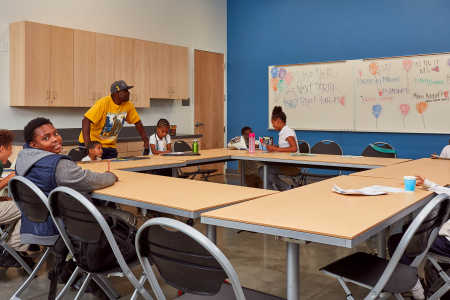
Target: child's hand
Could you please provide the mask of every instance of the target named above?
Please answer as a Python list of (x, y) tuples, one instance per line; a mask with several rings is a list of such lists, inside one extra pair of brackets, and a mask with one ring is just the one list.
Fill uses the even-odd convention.
[(163, 153), (171, 153), (173, 151), (169, 150), (165, 150), (167, 151), (163, 151)]
[(277, 151), (277, 147), (273, 145), (267, 145), (266, 147), (268, 151)]
[(436, 158), (440, 156), (436, 155), (436, 153), (435, 153), (431, 155), (431, 158)]
[(423, 185), (424, 181), (425, 183), (426, 178), (424, 176), (420, 175), (415, 175), (417, 180), (416, 185), (421, 185), (419, 186)]
[(109, 171), (107, 171), (107, 173), (111, 173), (112, 174), (116, 177), (116, 181), (119, 181), (119, 178), (113, 173)]

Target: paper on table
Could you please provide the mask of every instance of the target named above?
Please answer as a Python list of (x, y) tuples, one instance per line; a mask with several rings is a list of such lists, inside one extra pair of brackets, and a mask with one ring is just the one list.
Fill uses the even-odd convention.
[(360, 158), (364, 156), (357, 156), (347, 155), (343, 155), (339, 157), (344, 158), (350, 158), (354, 159), (355, 158)]
[(347, 190), (344, 190), (335, 185), (332, 189), (333, 191), (341, 194), (350, 195), (381, 195), (389, 193), (387, 192), (400, 193), (404, 193), (405, 191), (404, 189), (388, 187), (375, 185), (374, 186), (366, 187), (356, 190), (351, 189)]
[(1, 178), (5, 178), (13, 172), (3, 172), (0, 177)]

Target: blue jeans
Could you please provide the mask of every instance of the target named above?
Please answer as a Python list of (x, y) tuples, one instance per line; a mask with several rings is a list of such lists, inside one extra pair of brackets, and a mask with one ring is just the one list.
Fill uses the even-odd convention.
[[(118, 154), (117, 149), (115, 148), (103, 148), (102, 146), (103, 153), (101, 158), (104, 159), (108, 159), (117, 158)], [(85, 147), (85, 144), (83, 143), (79, 143), (79, 145)]]

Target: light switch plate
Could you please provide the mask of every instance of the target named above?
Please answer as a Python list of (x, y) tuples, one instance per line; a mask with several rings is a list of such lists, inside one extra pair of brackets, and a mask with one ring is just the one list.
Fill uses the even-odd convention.
[(1, 51), (3, 52), (7, 52), (8, 50), (8, 43), (1, 43)]

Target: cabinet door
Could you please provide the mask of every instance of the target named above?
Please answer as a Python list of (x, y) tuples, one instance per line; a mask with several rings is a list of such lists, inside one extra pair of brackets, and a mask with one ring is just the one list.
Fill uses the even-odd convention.
[(133, 94), (132, 100), (131, 100), (135, 107), (150, 107), (150, 59), (151, 43), (146, 41), (140, 40), (134, 40), (134, 88), (129, 91)]
[(95, 102), (96, 97), (95, 92), (95, 80), (96, 58), (95, 59), (96, 51), (96, 33), (78, 30), (74, 30), (74, 105), (76, 107), (91, 107)]
[(10, 24), (10, 39), (11, 43), (10, 62), (10, 106), (48, 106), (50, 102), (50, 47), (51, 43), (50, 26), (36, 23), (22, 21)]
[(50, 106), (57, 106), (61, 107), (65, 106), (69, 106), (73, 107), (74, 103), (74, 30), (66, 28), (51, 26), (51, 60), (50, 64), (51, 68), (50, 85), (51, 91)]
[(172, 98), (172, 95), (170, 85), (169, 71), (170, 65), (170, 45), (155, 42), (151, 42), (151, 51), (150, 74), (150, 98), (168, 99)]
[(108, 35), (104, 34), (96, 33), (96, 53), (95, 57), (96, 61), (95, 66), (95, 100), (108, 96), (110, 93), (110, 86), (114, 83), (115, 53), (115, 36)]
[[(124, 80), (129, 86), (134, 86), (134, 40), (130, 38), (116, 37), (115, 40), (115, 68), (114, 81), (120, 80)], [(132, 99), (130, 94), (130, 100)]]
[(171, 46), (170, 67), (170, 81), (172, 96), (173, 99), (188, 99), (188, 51), (188, 47)]

